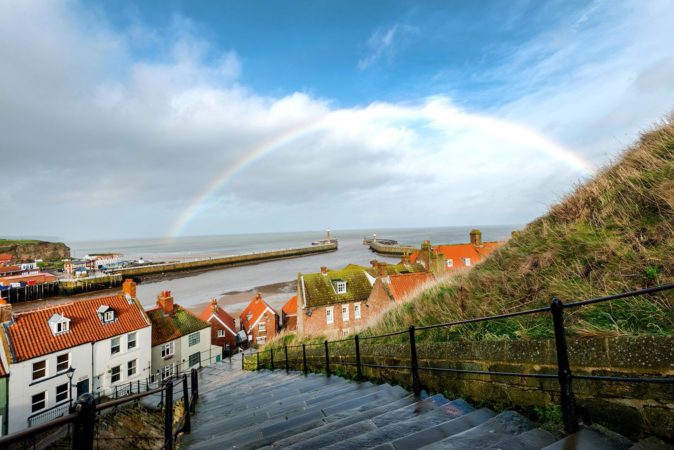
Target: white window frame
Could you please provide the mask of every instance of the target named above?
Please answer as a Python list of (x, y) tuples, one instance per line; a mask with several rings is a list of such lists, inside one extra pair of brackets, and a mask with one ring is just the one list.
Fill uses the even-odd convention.
[(175, 346), (173, 341), (166, 343), (162, 346), (161, 350), (161, 354), (162, 358), (169, 358), (173, 356), (175, 352)]
[(464, 262), (465, 266), (470, 267), (471, 265), (471, 259), (469, 258), (464, 258)]
[(137, 374), (137, 360), (135, 359), (127, 362), (127, 378), (131, 378)]
[(174, 364), (170, 364), (163, 367), (160, 373), (162, 381), (173, 376), (174, 372)]
[[(113, 366), (110, 370), (110, 376), (111, 384), (117, 383), (122, 381), (122, 378), (121, 365), (116, 365), (118, 366)], [(115, 369), (119, 369), (117, 375), (119, 376), (118, 380), (114, 381), (115, 373)]]
[(188, 336), (188, 346), (190, 347), (196, 345), (200, 343), (200, 332), (195, 332), (197, 333), (193, 333)]
[(225, 330), (220, 329), (218, 330), (217, 331), (217, 336), (218, 338), (225, 337)]
[[(119, 336), (111, 339), (111, 345), (110, 350), (112, 356), (121, 352), (121, 339)], [(117, 344), (115, 346), (115, 342), (116, 340)], [(115, 348), (117, 348), (116, 352)]]
[(130, 350), (137, 347), (137, 334), (138, 333), (134, 332), (133, 333), (129, 333), (127, 336), (127, 349)]
[(448, 268), (452, 268), (453, 266), (453, 259), (449, 258), (451, 259), (446, 259), (446, 265)]
[(263, 332), (266, 333), (266, 323), (262, 322), (261, 321), (258, 325), (258, 332), (263, 333)]
[[(58, 403), (69, 399), (70, 395), (70, 391), (68, 382), (64, 384), (58, 385), (55, 388), (55, 401)], [(62, 388), (65, 387), (65, 391), (59, 393), (59, 388)], [(59, 395), (63, 395), (65, 392), (65, 397), (59, 399)]]
[[(58, 373), (66, 371), (70, 366), (70, 353), (63, 353), (65, 354), (58, 355), (56, 359), (56, 372)], [(59, 365), (60, 365), (64, 364), (61, 362), (59, 362), (59, 358), (61, 358), (65, 356), (66, 358), (66, 367), (64, 368), (59, 369)]]
[[(32, 364), (32, 381), (35, 381), (43, 379), (47, 377), (48, 371), (47, 360), (45, 359), (46, 360), (37, 361)], [(44, 372), (42, 376), (36, 377), (36, 372), (35, 365), (40, 364), (40, 363), (44, 363), (44, 367), (43, 369), (39, 369), (37, 370), (38, 372), (42, 370)]]
[(354, 303), (354, 320), (357, 320), (361, 319), (361, 303)]
[(66, 332), (69, 331), (69, 321), (65, 319), (63, 319), (56, 323), (56, 334), (61, 334)]
[(342, 305), (342, 321), (347, 322), (349, 321), (349, 303)]
[(333, 324), (334, 322), (334, 311), (333, 307), (326, 307), (326, 323), (329, 324)]
[(346, 282), (344, 281), (338, 281), (335, 283), (336, 293), (339, 294), (343, 294), (347, 292), (346, 286)]
[(266, 342), (266, 336), (260, 336), (256, 338), (256, 343), (259, 344), (265, 344)]
[(109, 310), (104, 313), (104, 322), (107, 323), (114, 321), (114, 312), (113, 310)]
[[(32, 395), (31, 398), (31, 413), (35, 413), (39, 411), (43, 410), (46, 408), (48, 396), (47, 391), (43, 391)], [(43, 396), (42, 400), (35, 401), (33, 398), (41, 394)], [(42, 403), (42, 407), (35, 409), (35, 405), (41, 403)]]

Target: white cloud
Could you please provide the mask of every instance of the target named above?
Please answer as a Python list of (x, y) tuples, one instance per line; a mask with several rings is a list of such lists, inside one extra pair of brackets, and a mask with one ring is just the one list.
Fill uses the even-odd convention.
[(364, 70), (383, 59), (392, 58), (396, 51), (396, 46), (401, 44), (403, 40), (416, 32), (417, 28), (407, 25), (396, 24), (385, 30), (378, 30), (372, 33), (364, 45), (366, 55), (358, 61), (357, 67), (361, 70)]

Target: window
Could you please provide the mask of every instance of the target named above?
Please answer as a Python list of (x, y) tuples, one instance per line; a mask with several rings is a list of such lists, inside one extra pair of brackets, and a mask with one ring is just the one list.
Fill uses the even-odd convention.
[(32, 406), (31, 411), (34, 413), (41, 410), (45, 408), (46, 404), (46, 392), (42, 392), (32, 396)]
[(56, 324), (56, 330), (57, 334), (62, 333), (69, 331), (69, 321), (63, 320)]
[(133, 376), (137, 373), (137, 362), (136, 360), (132, 360), (127, 363), (127, 375), (129, 378)]
[(469, 258), (464, 258), (464, 262), (465, 266), (471, 266), (471, 259)]
[(190, 335), (189, 334), (188, 340), (189, 346), (193, 346), (199, 343), (200, 341), (200, 333), (198, 332)]
[(57, 356), (57, 360), (56, 371), (59, 372), (64, 371), (68, 369), (70, 365), (69, 362), (69, 354), (67, 353)]
[(70, 319), (67, 318), (58, 314), (53, 314), (48, 321), (50, 328), (52, 332), (55, 336), (65, 333), (69, 331)]
[(137, 344), (137, 337), (135, 332), (128, 335), (127, 346), (127, 347), (129, 350), (135, 348)]
[(46, 360), (44, 360), (34, 363), (33, 364), (33, 370), (32, 379), (33, 381), (38, 380), (45, 377), (46, 375)]
[(68, 383), (66, 383), (56, 387), (56, 402), (60, 402), (68, 399), (69, 397), (69, 388)]
[(120, 337), (116, 337), (116, 338), (111, 339), (111, 355), (113, 355), (120, 352), (121, 348), (120, 343)]
[(224, 337), (225, 335), (225, 331), (223, 330), (218, 330), (217, 335), (217, 337)]
[(104, 322), (106, 322), (106, 323), (114, 321), (114, 311), (110, 310), (104, 313)]
[(266, 342), (266, 338), (265, 336), (261, 336), (256, 339), (256, 343), (259, 344), (265, 344)]
[(341, 294), (346, 293), (346, 282), (342, 281), (337, 281), (335, 285), (336, 285), (336, 290), (337, 294)]
[(168, 358), (174, 355), (174, 342), (170, 342), (165, 344), (164, 344), (162, 348), (161, 353), (162, 358)]
[(199, 364), (200, 360), (200, 352), (198, 352), (191, 354), (189, 357), (189, 367)]
[(360, 319), (361, 317), (361, 304), (359, 303), (355, 303), (354, 306), (354, 319)]
[(453, 267), (453, 259), (447, 259), (446, 262), (446, 266), (449, 268)]
[(342, 320), (345, 321), (349, 321), (349, 306), (348, 304), (346, 305), (342, 305)]
[(161, 373), (162, 377), (162, 380), (164, 380), (172, 377), (173, 375), (173, 364), (169, 364), (171, 365), (164, 366)]
[(111, 369), (111, 383), (115, 383), (120, 381), (121, 379), (121, 366), (116, 366)]
[(264, 323), (259, 323), (258, 326), (258, 331), (262, 333), (266, 332), (266, 324)]
[(327, 307), (326, 310), (326, 320), (327, 324), (331, 324), (334, 322), (333, 311), (333, 307)]

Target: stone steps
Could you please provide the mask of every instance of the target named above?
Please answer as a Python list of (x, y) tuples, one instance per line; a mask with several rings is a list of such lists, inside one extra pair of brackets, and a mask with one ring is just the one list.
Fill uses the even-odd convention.
[(524, 450), (606, 449), (611, 450), (674, 450), (659, 440), (648, 439), (635, 444), (620, 436), (587, 427), (570, 436), (562, 437), (541, 429), (516, 412), (508, 411), (497, 414), (486, 408), (476, 409), (461, 399), (449, 400), (441, 395), (415, 397), (400, 387), (350, 381), (335, 376), (265, 371), (241, 372), (240, 359), (234, 358), (232, 364), (225, 362), (203, 369), (200, 373), (200, 398), (195, 415), (192, 419), (192, 433), (182, 436), (181, 448), (206, 449), (275, 449), (312, 450), (324, 448), (334, 450), (369, 449), (385, 450), (444, 449)]

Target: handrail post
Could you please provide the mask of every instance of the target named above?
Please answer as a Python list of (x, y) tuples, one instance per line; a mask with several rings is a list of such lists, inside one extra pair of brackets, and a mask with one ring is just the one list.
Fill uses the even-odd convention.
[(304, 344), (302, 344), (303, 360), (303, 371), (305, 375), (306, 376), (308, 372), (307, 362), (306, 353), (306, 345)]
[(168, 379), (165, 384), (164, 390), (166, 391), (165, 395), (166, 401), (164, 411), (164, 449), (173, 449), (173, 434), (172, 430), (173, 416), (173, 381), (170, 379)]
[(325, 352), (325, 366), (326, 376), (330, 378), (331, 372), (330, 372), (329, 351), (329, 345), (328, 340), (325, 340), (324, 344)]
[(242, 357), (242, 362), (241, 366), (242, 372), (245, 368), (245, 353), (242, 349), (241, 353)]
[(182, 431), (188, 433), (191, 431), (190, 406), (187, 376), (186, 374), (183, 374), (182, 384), (183, 390), (183, 400), (185, 419), (184, 425)]
[(288, 345), (284, 346), (285, 354), (285, 369), (287, 374), (289, 373), (289, 369), (288, 352), (288, 348), (287, 346)]
[(360, 350), (359, 337), (357, 333), (354, 338), (355, 345), (356, 361), (356, 380), (362, 380), (363, 376), (362, 375), (361, 363)]
[(555, 337), (556, 350), (558, 366), (558, 378), (560, 385), (560, 400), (565, 432), (570, 434), (578, 431), (578, 424), (574, 397), (571, 385), (572, 379), (572, 375), (569, 362), (564, 325), (564, 319), (563, 314), (564, 304), (555, 296), (552, 300), (550, 308), (552, 315)]
[(270, 348), (271, 366), (271, 370), (273, 371), (275, 370), (274, 363), (274, 357), (273, 348)]
[(72, 449), (77, 450), (92, 450), (94, 446), (95, 408), (94, 398), (91, 393), (81, 394), (75, 405), (75, 410), (77, 414), (72, 435)]
[(415, 328), (413, 324), (409, 328), (410, 347), (411, 357), (411, 369), (412, 379), (413, 391), (416, 396), (419, 396), (421, 392), (421, 384), (419, 376), (419, 372), (417, 354), (416, 343)]
[(193, 398), (192, 409), (194, 410), (195, 403), (198, 398), (199, 398), (199, 388), (198, 375), (197, 370), (193, 368), (191, 371), (192, 381), (192, 388)]

